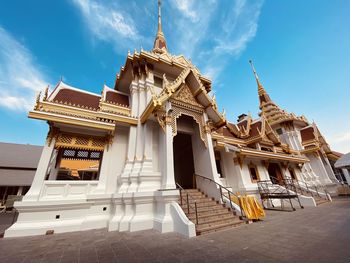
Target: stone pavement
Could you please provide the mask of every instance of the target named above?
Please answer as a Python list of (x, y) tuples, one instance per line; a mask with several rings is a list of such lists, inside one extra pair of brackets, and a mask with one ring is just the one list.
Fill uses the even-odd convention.
[(98, 230), (32, 237), (0, 239), (0, 262), (87, 262), (210, 262), (346, 262), (350, 262), (350, 198), (338, 198), (332, 203), (327, 203), (315, 208), (300, 209), (295, 212), (284, 212), (268, 211), (268, 216), (264, 221), (242, 226), (232, 229), (188, 239), (174, 233), (166, 234), (160, 234), (155, 231), (143, 231), (132, 233), (107, 232), (106, 230)]
[[(16, 215), (12, 212), (9, 212), (5, 213), (1, 213), (0, 216), (0, 235), (2, 238), (2, 233), (10, 226), (15, 218), (16, 218), (17, 214)], [(0, 261), (1, 263), (1, 259)]]

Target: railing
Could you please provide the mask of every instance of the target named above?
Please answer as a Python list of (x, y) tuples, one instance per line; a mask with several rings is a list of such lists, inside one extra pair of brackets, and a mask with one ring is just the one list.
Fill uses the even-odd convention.
[[(272, 181), (276, 181), (278, 179), (272, 176), (272, 180), (268, 180), (258, 181), (258, 190), (262, 200), (262, 202), (264, 209), (271, 209), (267, 207), (265, 207), (264, 200), (267, 200), (267, 205), (270, 200), (270, 206), (274, 209), (276, 209), (274, 203), (273, 205), (272, 199), (277, 199), (281, 200), (281, 209), (284, 210), (284, 199), (288, 199), (291, 207), (293, 211), (297, 210), (293, 207), (292, 199), (296, 199), (296, 200), (299, 204), (301, 208), (304, 208), (301, 204), (298, 193), (296, 191), (296, 187), (292, 184), (288, 184), (282, 185), (273, 183)], [(279, 182), (281, 182), (280, 179)]]
[(182, 192), (184, 191), (186, 195), (186, 199), (187, 209), (188, 214), (190, 214), (190, 207), (191, 205), (189, 201), (189, 197), (194, 200), (194, 208), (193, 208), (195, 212), (196, 221), (196, 225), (198, 225), (198, 212), (196, 199), (191, 196), (180, 184), (176, 183), (180, 190), (180, 201), (181, 207), (183, 204), (183, 194)]
[[(197, 177), (208, 181), (215, 184), (219, 187), (221, 200), (224, 205), (225, 202), (224, 197), (227, 197), (230, 202), (230, 206), (233, 213), (235, 216), (235, 210), (236, 210), (232, 203), (233, 202), (231, 198), (231, 196), (232, 196), (236, 197), (238, 201), (238, 205), (240, 209), (241, 214), (240, 219), (246, 218), (245, 211), (243, 210), (242, 205), (241, 198), (237, 195), (235, 194), (227, 188), (218, 183), (211, 179), (197, 174), (193, 174)], [(227, 191), (228, 196), (225, 196), (223, 192), (223, 188), (226, 192)]]
[[(270, 176), (271, 181), (274, 182), (279, 182), (280, 185), (286, 187), (284, 188), (288, 188), (298, 194), (304, 195), (305, 193), (309, 194), (313, 197), (325, 198), (326, 200), (330, 200), (329, 198), (328, 191), (322, 186), (312, 185), (300, 180), (296, 179), (288, 179), (290, 178), (285, 179), (285, 178), (278, 180), (276, 177)], [(321, 196), (322, 192), (324, 193), (325, 197)]]
[[(294, 189), (295, 187), (296, 192), (302, 194), (307, 193), (314, 197), (316, 196), (320, 198), (324, 198), (327, 200), (329, 200), (329, 196), (327, 190), (322, 186), (313, 185), (309, 184), (304, 181), (299, 180), (295, 179), (283, 179), (284, 185), (288, 186), (293, 185)], [(320, 194), (323, 192), (325, 196), (326, 197), (324, 197)]]

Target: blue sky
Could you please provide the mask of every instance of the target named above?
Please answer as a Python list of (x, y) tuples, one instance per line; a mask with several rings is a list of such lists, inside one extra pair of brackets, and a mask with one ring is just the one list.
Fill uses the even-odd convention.
[[(213, 80), (213, 87), (220, 109), (225, 108), (229, 119), (235, 121), (239, 114), (250, 112), (256, 117), (259, 109), (256, 84), (248, 63), (248, 59), (253, 59), (260, 78), (265, 88), (276, 103), (287, 111), (305, 115), (310, 121), (314, 120), (335, 151), (350, 152), (350, 109), (349, 105), (350, 91), (350, 1), (344, 0), (296, 0), (275, 1), (215, 0), (163, 0), (163, 28), (171, 54), (183, 54), (192, 60), (202, 72)], [(43, 145), (48, 128), (45, 122), (27, 119), (27, 111), (33, 106), (35, 94), (49, 84), (53, 87), (62, 77), (68, 84), (100, 94), (103, 83), (113, 87), (116, 74), (124, 63), (128, 49), (151, 50), (157, 26), (157, 1), (87, 0), (66, 0), (58, 1), (36, 0), (28, 1), (13, 0), (2, 2), (0, 12), (0, 141)]]

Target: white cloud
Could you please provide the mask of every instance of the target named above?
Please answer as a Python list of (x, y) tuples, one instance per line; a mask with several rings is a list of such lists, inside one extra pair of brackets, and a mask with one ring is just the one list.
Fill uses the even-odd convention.
[(343, 153), (347, 153), (350, 152), (350, 132), (344, 132), (342, 133), (336, 133), (338, 134), (334, 135), (335, 134), (327, 136), (326, 139), (328, 138), (328, 143), (330, 143), (332, 149)]
[(196, 1), (192, 0), (174, 0), (175, 5), (183, 15), (189, 18), (193, 21), (196, 22), (198, 21), (198, 17), (196, 12), (193, 9), (194, 5)]
[(123, 49), (132, 48), (142, 37), (138, 31), (134, 21), (129, 12), (125, 8), (126, 4), (124, 2), (124, 8), (117, 8), (112, 2), (103, 4), (94, 0), (72, 0), (76, 7), (80, 10), (89, 29), (97, 38), (104, 41), (113, 43), (114, 47), (118, 52), (122, 52)]
[(0, 105), (1, 107), (5, 107), (12, 110), (27, 110), (33, 107), (35, 96), (38, 91), (44, 89), (48, 83), (47, 78), (40, 68), (35, 62), (35, 60), (29, 50), (15, 39), (12, 35), (7, 32), (4, 28), (0, 27), (0, 98), (1, 96)]
[(258, 21), (263, 1), (233, 0), (171, 0), (172, 6), (180, 12), (182, 16), (175, 12), (171, 14), (170, 20), (177, 24), (172, 31), (173, 42), (175, 45), (175, 50), (191, 58), (193, 62), (202, 69), (202, 73), (212, 79), (215, 83), (222, 70), (225, 69), (229, 61), (238, 57), (245, 49), (248, 43), (255, 37), (258, 27)]
[[(163, 28), (168, 44), (169, 52), (173, 54), (183, 54), (194, 62), (204, 73), (215, 79), (226, 66), (228, 61), (238, 57), (245, 49), (247, 45), (255, 36), (258, 26), (258, 21), (263, 0), (250, 1), (246, 0), (171, 0), (164, 1), (162, 6)], [(157, 1), (150, 1), (132, 0), (128, 1), (116, 0), (108, 0), (101, 2), (94, 0), (71, 0), (80, 11), (89, 30), (94, 38), (111, 43), (114, 47), (117, 53), (124, 55), (127, 49), (138, 49), (142, 46), (151, 48), (156, 31), (157, 21)]]

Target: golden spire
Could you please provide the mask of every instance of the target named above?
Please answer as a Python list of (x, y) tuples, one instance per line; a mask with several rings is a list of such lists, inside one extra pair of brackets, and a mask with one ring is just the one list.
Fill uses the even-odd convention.
[(249, 62), (252, 68), (252, 70), (254, 74), (258, 87), (258, 92), (260, 103), (261, 104), (263, 103), (261, 102), (266, 102), (271, 101), (270, 97), (269, 96), (261, 83), (258, 76), (253, 64), (252, 60), (249, 60)]
[(162, 30), (161, 11), (161, 0), (158, 0), (158, 29), (156, 37), (154, 42), (154, 46), (153, 51), (157, 53), (163, 53), (167, 52), (167, 47), (165, 38), (164, 34)]

